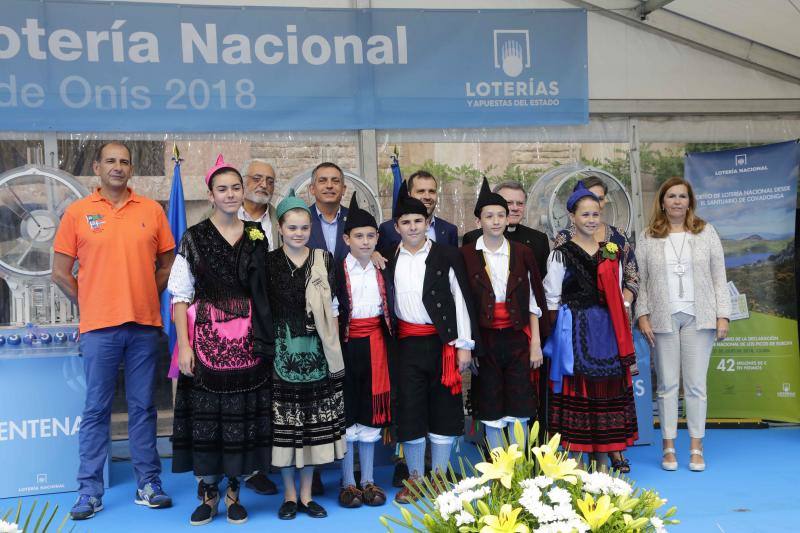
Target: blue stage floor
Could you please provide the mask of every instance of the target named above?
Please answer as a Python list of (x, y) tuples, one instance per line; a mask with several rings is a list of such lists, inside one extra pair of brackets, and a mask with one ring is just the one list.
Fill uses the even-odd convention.
[[(676, 473), (660, 470), (659, 446), (642, 446), (626, 452), (632, 463), (632, 478), (639, 486), (656, 488), (669, 504), (678, 506), (678, 517), (682, 523), (671, 530), (679, 533), (710, 532), (720, 533), (767, 532), (800, 532), (800, 499), (797, 494), (800, 483), (800, 427), (763, 430), (709, 430), (706, 440), (708, 471), (694, 474), (688, 470), (688, 436), (681, 430), (678, 442), (680, 468)], [(221, 516), (203, 528), (192, 528), (187, 520), (197, 504), (194, 478), (189, 474), (169, 474), (170, 461), (165, 460), (164, 486), (174, 498), (175, 507), (165, 510), (151, 510), (133, 504), (134, 482), (130, 463), (125, 461), (112, 463), (112, 486), (104, 497), (105, 510), (89, 521), (76, 523), (76, 533), (148, 532), (185, 531), (308, 531), (313, 528), (323, 531), (352, 533), (383, 530), (377, 518), (384, 513), (400, 514), (390, 503), (380, 508), (341, 509), (336, 502), (340, 475), (338, 470), (324, 470), (323, 475), (327, 490), (326, 496), (317, 499), (329, 512), (328, 519), (313, 519), (301, 514), (295, 521), (279, 521), (276, 512), (282, 500), (280, 495), (264, 497), (243, 489), (242, 501), (250, 514), (250, 520), (242, 526), (229, 525), (224, 519), (224, 507), (220, 505)], [(59, 504), (59, 516), (70, 508), (76, 496), (69, 493), (23, 498), (26, 509), (35, 499)], [(389, 488), (391, 467), (381, 467), (376, 470), (377, 483)], [(0, 510), (16, 504), (14, 499), (0, 500)], [(393, 496), (397, 489), (389, 489), (389, 496)]]

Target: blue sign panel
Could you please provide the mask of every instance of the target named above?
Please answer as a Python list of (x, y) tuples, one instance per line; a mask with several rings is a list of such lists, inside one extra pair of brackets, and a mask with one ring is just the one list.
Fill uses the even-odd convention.
[(222, 7), (83, 2), (36, 2), (12, 0), (4, 2), (0, 33), (0, 114), (3, 129), (25, 131), (238, 131), (482, 127), (587, 123), (588, 115), (587, 29), (585, 9), (543, 10), (428, 11), (379, 9), (345, 10), (256, 7)]
[[(67, 328), (48, 328), (32, 337), (30, 330), (0, 329), (0, 352), (0, 372), (3, 384), (0, 391), (0, 498), (16, 497), (78, 490), (76, 478), (79, 464), (78, 439), (86, 391), (83, 364), (73, 332)], [(105, 487), (109, 484), (108, 461), (104, 468)]]

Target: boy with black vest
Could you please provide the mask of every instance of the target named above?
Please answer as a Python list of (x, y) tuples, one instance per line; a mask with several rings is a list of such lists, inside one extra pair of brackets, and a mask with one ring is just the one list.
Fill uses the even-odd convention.
[[(344, 229), (343, 238), (350, 251), (344, 260), (336, 263), (336, 272), (340, 335), (345, 367), (344, 398), (345, 407), (347, 452), (342, 462), (343, 484), (339, 496), (339, 504), (346, 508), (356, 508), (362, 505), (379, 506), (386, 502), (385, 492), (374, 483), (373, 470), (374, 446), (381, 438), (381, 429), (391, 422), (390, 383), (386, 341), (392, 335), (391, 304), (391, 280), (384, 271), (376, 269), (371, 259), (378, 239), (378, 226), (374, 217), (358, 207), (355, 192), (352, 197)], [(361, 470), (361, 489), (357, 488), (354, 473), (354, 449), (357, 441)]]
[(538, 369), (543, 361), (540, 335), (548, 331), (547, 318), (537, 303), (545, 303), (542, 283), (533, 253), (527, 246), (509, 240), (503, 236), (507, 225), (508, 205), (503, 196), (491, 192), (485, 177), (474, 212), (479, 221), (483, 236), (461, 248), (468, 276), (472, 298), (475, 302), (479, 321), (480, 346), (479, 373), (472, 380), (471, 403), (477, 419), (484, 424), (490, 449), (503, 446), (503, 428), (510, 427), (509, 440), (514, 443), (513, 424), (519, 420), (525, 427), (528, 420), (537, 414)]
[[(394, 283), (394, 313), (398, 322), (397, 393), (398, 401), (397, 428), (398, 440), (402, 443), (410, 474), (409, 482), (415, 484), (424, 475), (426, 438), (430, 438), (433, 472), (446, 472), (454, 439), (463, 434), (464, 420), (461, 387), (461, 373), (471, 365), (471, 351), (474, 347), (472, 316), (469, 301), (465, 296), (469, 289), (458, 249), (437, 244), (426, 237), (427, 211), (423, 202), (408, 196), (405, 182), (401, 187), (394, 216), (396, 229), (402, 238), (396, 253), (391, 257), (387, 270)], [(394, 498), (398, 503), (408, 503), (415, 498), (406, 486)]]

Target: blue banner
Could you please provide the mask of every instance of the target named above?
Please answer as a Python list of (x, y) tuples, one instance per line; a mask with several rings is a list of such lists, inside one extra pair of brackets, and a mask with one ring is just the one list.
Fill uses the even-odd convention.
[(795, 140), (781, 143), (713, 152), (686, 154), (685, 175), (695, 189), (698, 215), (713, 225), (721, 238), (732, 306), (730, 330), (727, 340), (716, 343), (711, 356), (708, 378), (708, 416), (724, 418), (759, 418), (800, 423), (800, 357), (798, 351), (797, 307), (795, 271), (795, 226), (800, 146)]
[[(72, 335), (78, 332), (72, 327), (48, 327), (35, 334), (47, 333), (56, 338), (47, 344), (38, 340), (13, 344), (7, 340), (12, 333), (21, 337), (32, 332), (25, 329), (0, 329), (4, 342), (0, 344), (0, 374), (3, 380), (0, 397), (0, 498), (14, 498), (31, 495), (74, 491), (78, 489), (77, 475), (79, 464), (79, 435), (86, 393), (86, 381), (77, 341)], [(109, 487), (109, 470), (107, 461), (104, 466), (104, 486)], [(66, 340), (59, 341), (57, 335), (66, 334)]]
[(472, 10), (430, 11), (382, 9), (309, 9), (266, 7), (222, 7), (146, 4), (5, 0), (0, 31), (0, 115), (3, 129), (23, 131), (162, 131), (179, 132), (482, 127), (588, 123), (587, 27), (585, 10)]

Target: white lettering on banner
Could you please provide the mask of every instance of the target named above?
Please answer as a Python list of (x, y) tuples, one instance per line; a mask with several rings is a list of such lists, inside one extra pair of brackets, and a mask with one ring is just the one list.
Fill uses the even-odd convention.
[[(166, 109), (175, 110), (183, 110), (187, 109), (200, 110), (213, 106), (226, 109), (232, 106), (239, 109), (249, 110), (256, 107), (256, 86), (252, 79), (245, 78), (229, 82), (223, 78), (215, 82), (197, 78), (189, 80), (174, 78), (166, 81), (158, 93), (167, 96)], [(99, 110), (124, 109), (146, 110), (152, 106), (151, 89), (145, 85), (128, 85), (129, 77), (123, 77), (114, 85), (92, 85), (86, 78), (76, 75), (71, 75), (64, 78), (58, 85), (58, 97), (65, 106), (71, 109), (82, 109), (91, 108)], [(22, 84), (13, 73), (6, 81), (0, 78), (0, 109), (19, 107), (34, 108), (41, 107), (45, 100), (45, 88), (35, 83)]]
[(21, 103), (23, 107), (32, 108), (37, 108), (43, 106), (45, 93), (42, 86), (34, 83), (18, 84), (16, 76), (12, 74), (9, 76), (8, 81), (0, 81), (0, 108), (11, 108), (16, 107)]
[[(217, 25), (213, 23), (204, 24), (201, 29), (191, 23), (181, 22), (180, 26), (181, 56), (183, 62), (191, 64), (197, 60), (210, 64), (224, 63), (229, 65), (252, 64), (254, 55), (258, 62), (269, 65), (286, 61), (293, 65), (299, 64), (301, 57), (306, 64), (315, 66), (328, 64), (332, 57), (335, 64), (363, 64), (365, 60), (372, 65), (391, 64), (408, 64), (408, 49), (406, 26), (395, 26), (395, 35), (369, 35), (365, 44), (359, 35), (338, 35), (331, 38), (320, 35), (310, 35), (299, 39), (297, 25), (287, 25), (285, 39), (273, 34), (264, 34), (256, 37), (251, 47), (251, 37), (241, 34), (225, 34), (220, 41), (218, 37)], [(84, 57), (87, 61), (95, 63), (105, 60), (121, 63), (127, 61), (138, 63), (160, 63), (159, 42), (155, 34), (145, 31), (133, 31), (127, 37), (123, 29), (127, 21), (123, 19), (116, 19), (108, 29), (88, 30), (82, 34), (67, 28), (56, 28), (48, 32), (36, 18), (28, 18), (19, 30), (6, 26), (0, 26), (0, 59), (12, 59), (25, 52), (32, 59), (43, 61), (49, 59), (67, 62), (76, 61)]]
[[(251, 48), (251, 38), (242, 34), (231, 34), (223, 36), (220, 49), (216, 23), (206, 23), (202, 32), (192, 23), (181, 22), (181, 60), (188, 65), (200, 61), (210, 64), (224, 63), (232, 65), (253, 63), (253, 55), (261, 63), (271, 65), (285, 61), (293, 65), (299, 64), (300, 57), (308, 65), (317, 66), (328, 64), (333, 56), (334, 64), (364, 64), (364, 43), (359, 35), (333, 36), (333, 45), (328, 37), (320, 35), (310, 35), (303, 38), (298, 47), (297, 25), (287, 25), (285, 40), (275, 34), (264, 34), (257, 36)], [(387, 35), (372, 35), (367, 38), (366, 61), (372, 65), (389, 64), (408, 64), (407, 30), (405, 26), (395, 26), (395, 39)]]
[(63, 419), (53, 418), (21, 420), (16, 421), (12, 420), (0, 421), (0, 442), (18, 440), (23, 440), (59, 437), (59, 435), (70, 436), (76, 435), (79, 431), (81, 420), (81, 415), (74, 418), (65, 417)]
[[(110, 30), (93, 31), (88, 29), (83, 36), (69, 29), (61, 28), (52, 30), (46, 40), (46, 49), (43, 45), (47, 31), (41, 27), (38, 19), (28, 18), (19, 32), (7, 26), (0, 26), (0, 38), (5, 38), (5, 48), (0, 43), (0, 59), (13, 59), (23, 50), (22, 41), (19, 34), (25, 37), (25, 50), (30, 58), (36, 60), (46, 60), (51, 57), (60, 61), (76, 61), (85, 54), (88, 62), (98, 62), (107, 57), (110, 49), (110, 59), (114, 62), (123, 62), (127, 59), (134, 63), (159, 62), (158, 38), (152, 33), (144, 31), (135, 31), (127, 37), (127, 50), (122, 29), (126, 20), (115, 20), (112, 24)], [(110, 43), (110, 46), (101, 46), (102, 43)]]
[(538, 81), (530, 77), (528, 81), (486, 81), (465, 83), (465, 95), (468, 97), (514, 97), (537, 96), (556, 96), (559, 94), (558, 81), (551, 81), (547, 84), (543, 81)]
[(714, 206), (777, 200), (784, 198), (786, 193), (791, 193), (792, 186), (776, 186), (774, 187), (765, 187), (742, 190), (725, 191), (720, 193), (706, 193), (697, 195), (698, 205), (702, 207), (709, 206)]

